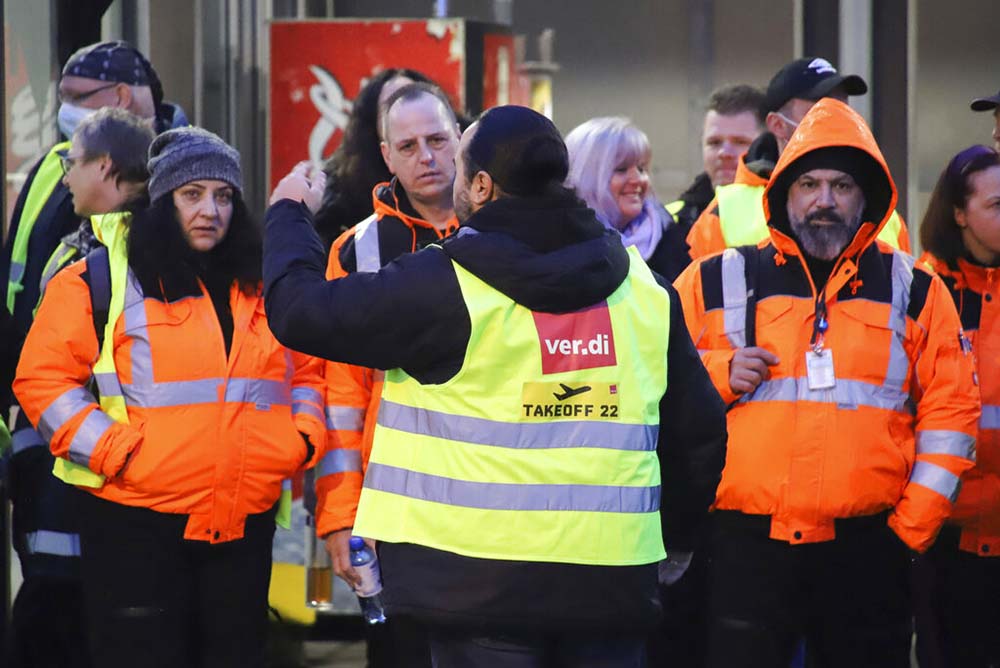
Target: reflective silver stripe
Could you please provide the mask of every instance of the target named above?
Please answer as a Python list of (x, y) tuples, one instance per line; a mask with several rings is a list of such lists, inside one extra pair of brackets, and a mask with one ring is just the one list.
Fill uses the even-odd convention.
[(325, 422), (322, 410), (310, 403), (293, 401), (292, 406), (292, 415), (303, 413), (310, 415), (314, 417), (321, 422)]
[(12, 451), (15, 454), (33, 447), (47, 446), (47, 443), (35, 429), (29, 428), (25, 428), (17, 431), (12, 435)]
[(286, 491), (291, 492), (293, 488), (293, 483), (290, 477), (282, 480), (282, 491), (284, 492)]
[(659, 511), (660, 486), (640, 487), (558, 484), (519, 484), (471, 482), (422, 473), (371, 462), (365, 475), (364, 487), (422, 500), (462, 507), (492, 510), (604, 512), (619, 513), (647, 513)]
[(318, 466), (319, 472), (319, 477), (334, 474), (348, 472), (356, 472), (360, 473), (362, 469), (361, 454), (358, 450), (338, 449), (329, 452), (323, 457)]
[(745, 260), (742, 254), (734, 248), (728, 248), (723, 253), (721, 260), (721, 266), (724, 318), (724, 331), (731, 344), (734, 348), (741, 348), (746, 346), (745, 334), (747, 301), (748, 294), (745, 273)]
[(325, 408), (326, 418), (326, 425), (328, 430), (332, 430), (355, 431), (359, 432), (363, 431), (366, 414), (366, 410), (362, 408), (343, 406), (330, 405)]
[(383, 399), (378, 413), (378, 424), (384, 427), (406, 432), (473, 444), (529, 449), (567, 448), (582, 447), (634, 451), (655, 451), (659, 426), (595, 421), (557, 421), (541, 423), (522, 423), (493, 421), (481, 418), (454, 415), (397, 404)]
[(252, 403), (262, 405), (290, 405), (290, 389), (281, 381), (240, 378), (231, 378), (228, 382), (222, 378), (209, 378), (198, 380), (164, 382), (147, 385), (132, 384), (122, 386), (123, 392), (129, 404), (134, 406), (152, 408), (219, 403), (219, 386), (226, 385), (224, 401), (229, 402)]
[(291, 398), (293, 402), (302, 401), (310, 402), (318, 406), (323, 406), (323, 399), (321, 393), (318, 391), (308, 387), (293, 387), (291, 390)]
[(889, 358), (885, 376), (885, 386), (900, 390), (904, 389), (910, 363), (903, 343), (906, 337), (906, 319), (909, 306), (915, 259), (906, 253), (894, 250), (892, 264), (892, 301), (888, 325), (894, 334), (890, 343)]
[(253, 403), (259, 405), (291, 405), (291, 391), (288, 385), (283, 381), (278, 381), (262, 379), (232, 378), (226, 383), (225, 402), (236, 402)]
[(21, 283), (25, 269), (25, 264), (13, 261), (10, 263), (9, 282), (14, 283)]
[(901, 391), (856, 380), (837, 379), (835, 387), (828, 390), (809, 390), (807, 377), (774, 379), (762, 382), (754, 392), (743, 396), (739, 402), (812, 402), (837, 404), (839, 408), (850, 409), (865, 406), (913, 414), (912, 405), (909, 395)]
[(188, 381), (179, 381), (145, 384), (128, 384), (121, 386), (128, 404), (139, 407), (165, 407), (185, 405), (215, 403), (219, 402), (219, 388), (225, 380), (217, 378)]
[(116, 372), (105, 372), (103, 373), (95, 373), (94, 376), (97, 386), (99, 392), (102, 397), (121, 396), (123, 395), (122, 387)]
[(357, 225), (354, 237), (356, 265), (356, 271), (371, 273), (379, 271), (381, 264), (379, 245), (378, 218), (377, 214), (373, 214)]
[(135, 276), (129, 270), (123, 311), (125, 331), (132, 340), (131, 355), (131, 367), (133, 386), (150, 386), (154, 382), (151, 349), (147, 327), (147, 317), (143, 294)]
[(930, 462), (922, 461), (917, 461), (910, 476), (910, 482), (923, 486), (947, 498), (952, 502), (956, 500), (960, 487), (960, 478), (946, 469)]
[(98, 441), (111, 427), (116, 422), (105, 413), (99, 410), (95, 410), (90, 412), (80, 425), (70, 444), (68, 456), (70, 460), (78, 464), (87, 465)]
[(25, 535), (27, 551), (31, 554), (46, 554), (67, 557), (80, 557), (80, 542), (79, 535), (74, 533), (67, 533), (48, 530), (40, 530), (34, 532), (30, 532)]
[(91, 405), (97, 403), (92, 394), (83, 388), (74, 388), (69, 390), (52, 402), (42, 414), (38, 424), (38, 431), (46, 442), (50, 442), (53, 436), (66, 422)]
[(975, 461), (976, 457), (975, 438), (961, 432), (944, 430), (924, 430), (917, 433), (916, 442), (916, 451), (917, 455), (926, 454), (942, 454), (955, 456)]
[(983, 404), (981, 416), (979, 422), (979, 429), (1000, 429), (1000, 405), (995, 405)]

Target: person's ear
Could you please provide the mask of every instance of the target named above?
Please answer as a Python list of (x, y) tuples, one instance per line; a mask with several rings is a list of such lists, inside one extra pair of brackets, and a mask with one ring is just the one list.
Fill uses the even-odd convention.
[(117, 97), (117, 101), (115, 107), (127, 110), (131, 109), (131, 106), (133, 102), (133, 92), (130, 86), (123, 83), (119, 83), (114, 90)]
[(765, 123), (766, 129), (777, 137), (784, 137), (783, 131), (785, 123), (781, 117), (773, 112), (769, 112), (765, 118)]
[(94, 159), (97, 161), (102, 180), (107, 180), (113, 177), (113, 162), (108, 154), (104, 154)]
[(478, 208), (496, 199), (498, 190), (492, 178), (487, 172), (480, 170), (474, 176), (472, 180), (469, 196), (470, 202)]
[(967, 227), (966, 213), (964, 209), (958, 207), (954, 207), (953, 212), (955, 221), (958, 227), (963, 229)]

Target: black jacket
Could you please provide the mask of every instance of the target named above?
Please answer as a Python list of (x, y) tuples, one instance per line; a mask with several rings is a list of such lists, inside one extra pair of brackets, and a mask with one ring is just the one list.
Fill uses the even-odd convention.
[(663, 238), (647, 261), (648, 266), (672, 283), (688, 265), (692, 261), (689, 254), (690, 248), (686, 240), (692, 226), (714, 197), (714, 189), (707, 174), (703, 172), (697, 176), (691, 185), (677, 199), (683, 203), (682, 208), (672, 215), (673, 220), (664, 232)]
[[(300, 204), (285, 199), (268, 209), (265, 236), (264, 284), (269, 323), (278, 340), (292, 348), (330, 359), (381, 369), (402, 368), (421, 383), (441, 383), (452, 377), (462, 366), (470, 332), (470, 319), (450, 260), (456, 262), (523, 306), (541, 312), (570, 312), (606, 299), (627, 276), (629, 261), (618, 235), (605, 229), (582, 203), (570, 198), (510, 199), (491, 203), (469, 219), (459, 233), (438, 246), (402, 256), (375, 274), (353, 274), (337, 281), (325, 282), (323, 246), (312, 230), (309, 212)], [(414, 615), (432, 623), (521, 628), (562, 628), (641, 629), (657, 621), (656, 566), (606, 567), (477, 559), (409, 544), (380, 545), (389, 613)], [(661, 517), (667, 549), (689, 549), (713, 499), (725, 458), (725, 409), (698, 357), (684, 323), (679, 298), (665, 280), (661, 283), (671, 296), (667, 391), (661, 402), (661, 425), (658, 452), (662, 465)]]

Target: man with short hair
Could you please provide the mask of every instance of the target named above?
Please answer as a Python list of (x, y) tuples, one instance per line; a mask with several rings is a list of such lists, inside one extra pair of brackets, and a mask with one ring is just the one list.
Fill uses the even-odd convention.
[(992, 132), (992, 137), (994, 144), (994, 148), (1000, 152), (1000, 91), (995, 95), (976, 99), (971, 102), (970, 107), (973, 111), (979, 112), (984, 111), (992, 111), (995, 121), (995, 126)]
[[(80, 493), (52, 476), (53, 458), (46, 443), (14, 405), (9, 385), (0, 388), (0, 419), (8, 420), (13, 434), (13, 452), (10, 465), (13, 488), (14, 543), (25, 579), (13, 607), (9, 665), (90, 666), (80, 615), (83, 609), (79, 581), (79, 539), (75, 529), (73, 494)], [(62, 251), (60, 241), (82, 229), (86, 238), (77, 239), (79, 254), (96, 241), (89, 234), (86, 206), (74, 212), (74, 201), (64, 181), (64, 172), (80, 155), (67, 140), (52, 147), (30, 173), (19, 194), (0, 261), (0, 303), (12, 315), (11, 336), (4, 343), (19, 351), (41, 297), (42, 285), (71, 256)], [(153, 123), (161, 130), (187, 122), (179, 108), (163, 102), (162, 86), (152, 66), (140, 52), (125, 42), (114, 41), (93, 44), (76, 51), (66, 63), (59, 84), (58, 126), (68, 141), (83, 118), (95, 110), (112, 107), (124, 109)]]
[[(453, 210), (452, 191), (460, 133), (454, 112), (446, 96), (438, 87), (424, 83), (409, 83), (390, 94), (380, 111), (381, 150), (393, 180), (376, 185), (372, 194), (376, 212), (340, 236), (332, 246), (326, 276), (332, 280), (356, 272), (374, 272), (398, 257), (438, 242), (459, 226)], [(327, 362), (327, 422), (332, 448), (316, 468), (316, 528), (330, 552), (335, 574), (354, 586), (359, 578), (350, 563), (348, 542), (352, 532), (363, 476), (367, 466), (382, 387), (382, 371), (336, 362)], [(430, 666), (426, 642), (415, 629), (401, 620), (390, 619), (384, 628), (373, 629), (368, 639), (373, 668)]]
[(708, 508), (725, 455), (724, 409), (690, 343), (674, 291), (563, 185), (568, 171), (568, 150), (552, 121), (525, 107), (505, 106), (488, 110), (464, 134), (456, 158), (455, 209), (463, 228), (444, 242), (401, 257), (376, 273), (323, 281), (323, 252), (301, 200), (323, 188), (300, 173), (284, 178), (272, 196), (265, 239), (265, 296), (272, 332), (289, 345), (331, 358), (388, 370), (354, 531), (378, 542), (388, 617), (413, 616), (428, 625), (434, 666), (642, 666), (645, 659), (644, 635), (657, 620), (656, 579), (663, 548), (687, 550)]
[[(867, 93), (868, 86), (859, 75), (840, 75), (830, 62), (822, 58), (805, 57), (791, 62), (778, 71), (769, 83), (764, 100), (766, 132), (758, 137), (739, 161), (733, 184), (716, 188), (715, 198), (695, 222), (687, 237), (691, 258), (697, 259), (730, 247), (759, 243), (768, 237), (762, 204), (762, 195), (771, 171), (802, 119), (817, 101), (828, 97), (847, 102), (848, 97)], [(909, 233), (899, 213), (893, 212), (891, 219), (879, 235), (879, 239), (906, 252), (910, 251)]]
[[(753, 86), (739, 84), (720, 87), (711, 93), (703, 123), (702, 152), (704, 170), (677, 200), (666, 205), (676, 224), (669, 227), (666, 234), (674, 240), (668, 246), (673, 250), (677, 275), (691, 262), (686, 239), (694, 222), (714, 198), (716, 188), (733, 182), (739, 160), (757, 136), (764, 130), (763, 119), (764, 94)], [(666, 277), (673, 280), (676, 275)]]
[(810, 110), (786, 146), (765, 188), (764, 205), (770, 236), (765, 244), (730, 249), (691, 265), (676, 282), (690, 330), (713, 382), (728, 405), (730, 448), (714, 507), (711, 537), (709, 668), (788, 666), (795, 643), (803, 634), (819, 665), (841, 668), (910, 666), (909, 549), (922, 552), (930, 546), (951, 509), (962, 473), (973, 466), (979, 407), (973, 360), (948, 291), (938, 277), (914, 264), (914, 257), (875, 241), (891, 215), (898, 196), (886, 163), (862, 117), (837, 99), (823, 99)]

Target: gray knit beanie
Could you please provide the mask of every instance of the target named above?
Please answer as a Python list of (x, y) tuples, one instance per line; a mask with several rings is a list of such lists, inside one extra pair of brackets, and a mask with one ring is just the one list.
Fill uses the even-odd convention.
[(150, 201), (154, 202), (162, 196), (191, 181), (206, 179), (225, 181), (241, 192), (242, 184), (239, 153), (214, 133), (197, 127), (184, 127), (169, 130), (156, 137), (149, 148), (148, 170), (150, 174), (148, 189)]

